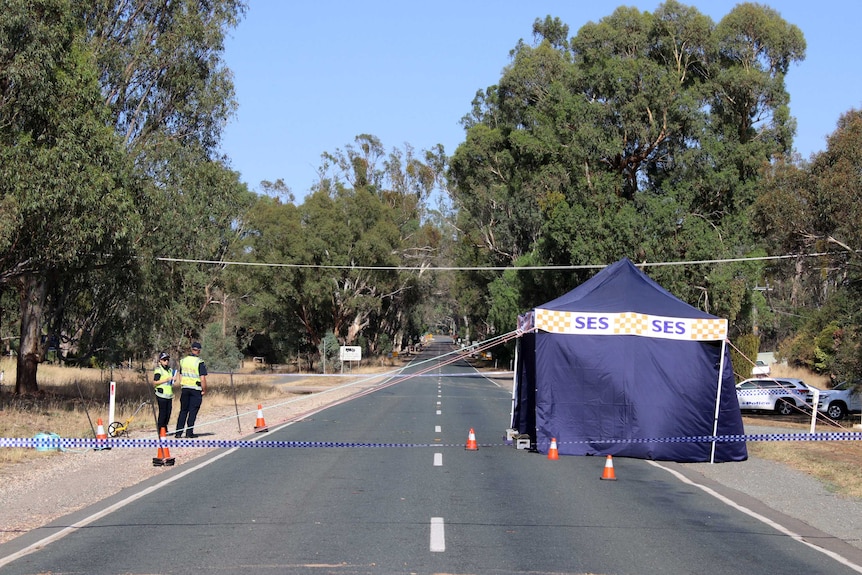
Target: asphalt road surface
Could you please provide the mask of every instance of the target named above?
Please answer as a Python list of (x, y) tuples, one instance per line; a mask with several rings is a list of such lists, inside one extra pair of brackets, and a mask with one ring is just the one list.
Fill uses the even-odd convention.
[[(41, 538), (101, 511), (100, 518), (1, 567), (4, 575), (51, 573), (78, 574), (363, 574), (367, 573), (532, 574), (725, 574), (859, 573), (855, 564), (821, 552), (790, 534), (740, 511), (651, 462), (625, 458), (614, 459), (616, 482), (599, 480), (606, 460), (595, 457), (561, 457), (558, 461), (504, 444), (511, 404), (510, 391), (481, 376), (463, 377), (472, 370), (464, 361), (440, 367), (426, 360), (453, 350), (448, 341), (440, 338), (405, 370), (421, 373), (278, 429), (269, 429), (268, 441), (313, 442), (307, 447), (242, 448), (221, 451), (173, 470), (109, 500), (39, 530)], [(479, 450), (464, 449), (471, 427), (475, 432)], [(0, 548), (0, 561), (13, 548), (8, 544)], [(12, 542), (19, 547), (28, 542), (27, 535)]]

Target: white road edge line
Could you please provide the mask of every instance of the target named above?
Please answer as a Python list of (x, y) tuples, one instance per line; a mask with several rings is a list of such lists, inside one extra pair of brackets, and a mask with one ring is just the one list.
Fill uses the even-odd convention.
[(649, 460), (646, 462), (668, 472), (676, 477), (682, 482), (698, 488), (729, 506), (740, 511), (797, 541), (806, 545), (812, 549), (820, 552), (859, 573), (862, 573), (862, 566), (856, 564), (836, 553), (808, 542), (799, 534), (748, 508), (741, 505), (706, 486), (695, 482), (677, 471), (664, 466), (654, 461)]
[(430, 523), (430, 552), (445, 552), (445, 538), (444, 521), (442, 517), (432, 517)]
[(100, 519), (153, 492), (157, 491), (169, 483), (196, 471), (239, 449), (240, 448), (232, 448), (184, 471), (172, 476), (168, 480), (160, 482), (112, 505), (69, 526), (64, 528), (50, 536), (46, 537), (15, 553), (0, 559), (0, 568), (14, 561), (40, 549)]
[[(18, 559), (28, 555), (102, 518), (151, 493), (159, 490), (164, 486), (180, 478), (190, 474), (219, 460), (241, 449), (237, 447), (229, 449), (170, 477), (158, 483), (132, 495), (102, 510), (56, 532), (14, 553), (4, 557), (0, 557), (0, 568)], [(317, 410), (307, 413), (302, 417), (308, 417), (326, 410), (329, 406), (324, 406)], [(296, 423), (296, 421), (290, 421), (276, 427), (272, 430), (277, 431)]]

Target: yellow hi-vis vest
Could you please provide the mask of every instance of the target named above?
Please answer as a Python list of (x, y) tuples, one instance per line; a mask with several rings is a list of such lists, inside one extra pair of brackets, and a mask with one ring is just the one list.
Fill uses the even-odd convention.
[(170, 380), (172, 376), (171, 370), (163, 368), (159, 363), (154, 370), (154, 375), (159, 374), (159, 380), (154, 381), (155, 391), (157, 397), (169, 399), (173, 398), (173, 388), (172, 383)]
[(188, 355), (180, 360), (180, 369), (182, 376), (181, 387), (199, 390), (202, 389), (199, 371), (199, 365), (204, 362), (200, 358), (193, 355)]

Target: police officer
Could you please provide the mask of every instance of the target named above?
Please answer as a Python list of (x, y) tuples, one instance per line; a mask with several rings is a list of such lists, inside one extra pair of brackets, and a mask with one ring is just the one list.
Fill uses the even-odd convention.
[(202, 397), (206, 392), (207, 386), (206, 382), (207, 370), (205, 363), (200, 358), (201, 344), (195, 341), (191, 347), (191, 353), (181, 359), (178, 381), (181, 387), (180, 410), (177, 422), (175, 437), (180, 439), (184, 429), (186, 438), (194, 438), (198, 436), (194, 432), (194, 426), (197, 415), (202, 403)]
[(154, 370), (153, 383), (158, 406), (157, 431), (165, 427), (166, 433), (172, 409), (174, 376), (169, 366), (170, 358), (169, 354), (165, 352), (160, 352), (158, 360), (158, 364)]

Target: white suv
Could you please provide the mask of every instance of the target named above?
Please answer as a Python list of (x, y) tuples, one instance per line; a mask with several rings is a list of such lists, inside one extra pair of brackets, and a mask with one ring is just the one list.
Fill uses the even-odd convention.
[(811, 394), (811, 388), (800, 379), (792, 378), (750, 378), (736, 385), (736, 391), (739, 404), (741, 410), (758, 411), (771, 411), (781, 415), (789, 415), (795, 412), (806, 411), (810, 410)]
[[(820, 392), (817, 409), (832, 419), (837, 420), (841, 419), (849, 413), (858, 413), (862, 412), (862, 391), (855, 385), (851, 382), (842, 382), (834, 387)], [(808, 398), (809, 404), (813, 402), (813, 396)]]

